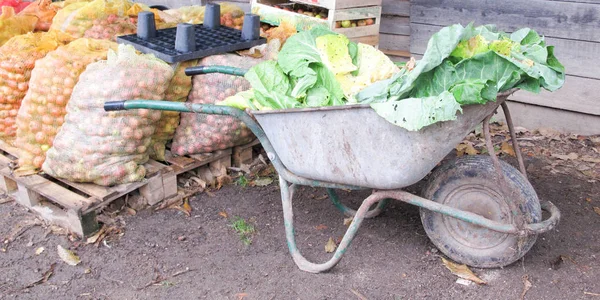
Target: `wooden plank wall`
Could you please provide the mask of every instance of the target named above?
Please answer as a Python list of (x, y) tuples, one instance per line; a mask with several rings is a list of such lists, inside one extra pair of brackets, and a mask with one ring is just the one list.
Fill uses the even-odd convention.
[[(594, 0), (505, 0), (501, 1), (487, 0), (411, 0), (410, 25), (411, 31), (410, 50), (415, 55), (423, 55), (429, 37), (443, 26), (458, 23), (465, 25), (473, 20), (478, 25), (491, 23), (497, 25), (499, 29), (510, 32), (522, 27), (529, 27), (546, 36), (547, 43), (556, 46), (555, 54), (566, 67), (567, 78), (563, 88), (553, 93), (543, 92), (537, 96), (526, 92), (516, 93), (510, 100), (590, 115), (596, 120), (600, 120), (600, 62), (600, 1)], [(593, 124), (598, 127), (591, 132), (600, 133), (600, 121)], [(548, 120), (550, 128), (552, 120)]]
[(380, 28), (380, 39), (379, 48), (388, 55), (398, 60), (404, 60), (410, 56), (410, 38), (411, 32), (409, 15), (410, 15), (410, 0), (383, 0), (382, 9), (382, 18)]

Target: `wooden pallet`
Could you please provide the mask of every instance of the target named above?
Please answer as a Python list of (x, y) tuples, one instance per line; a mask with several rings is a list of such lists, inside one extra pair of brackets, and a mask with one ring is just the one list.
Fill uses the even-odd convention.
[(204, 174), (203, 178), (207, 182), (225, 174), (226, 168), (231, 166), (233, 152), (240, 153), (252, 148), (257, 143), (252, 143), (232, 149), (228, 149), (212, 153), (186, 156), (174, 156), (167, 150), (167, 161), (163, 163), (151, 160), (143, 166), (148, 170), (144, 181), (108, 187), (87, 183), (76, 183), (42, 174), (18, 177), (12, 173), (18, 156), (18, 150), (5, 143), (0, 141), (0, 189), (12, 195), (18, 203), (37, 213), (43, 218), (50, 222), (66, 228), (81, 236), (87, 236), (94, 233), (99, 226), (96, 220), (96, 212), (118, 199), (134, 191), (138, 191), (147, 200), (149, 205), (154, 205), (164, 200), (177, 196), (177, 176), (192, 170), (199, 174)]
[(255, 153), (254, 149), (261, 148), (261, 144), (259, 140), (255, 138), (255, 140), (247, 144), (239, 146), (233, 147), (232, 160), (232, 166), (239, 167), (243, 164), (250, 164), (257, 157), (253, 154)]
[(175, 156), (168, 149), (165, 154), (167, 167), (162, 170), (161, 174), (149, 178), (146, 188), (140, 190), (141, 194), (147, 199), (149, 205), (154, 205), (165, 199), (173, 197), (177, 195), (177, 176), (193, 170), (197, 174), (208, 184), (213, 183), (218, 176), (226, 175), (226, 168), (231, 166), (232, 154), (232, 149), (227, 149), (205, 154), (199, 154), (183, 156)]
[[(76, 183), (61, 179), (57, 179), (45, 174), (40, 174), (18, 177), (13, 172), (17, 157), (3, 151), (0, 155), (0, 189), (13, 196), (18, 203), (37, 213), (44, 219), (59, 226), (64, 227), (81, 236), (86, 236), (95, 232), (99, 227), (96, 218), (96, 211), (108, 205), (113, 201), (135, 190), (143, 190), (148, 183), (148, 179), (138, 182), (107, 187), (91, 184)], [(151, 162), (144, 165), (147, 171), (147, 178), (152, 178), (161, 175), (166, 166), (155, 162)]]

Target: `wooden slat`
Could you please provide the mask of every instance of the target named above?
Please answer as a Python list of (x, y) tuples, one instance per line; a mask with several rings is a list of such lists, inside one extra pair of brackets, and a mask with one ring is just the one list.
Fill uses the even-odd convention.
[(11, 158), (4, 155), (0, 154), (0, 167), (4, 167), (8, 165), (9, 164), (15, 160)]
[[(347, 9), (337, 10), (334, 12), (333, 21), (350, 20), (358, 20), (368, 18), (376, 18), (376, 22), (378, 22), (382, 12), (381, 6), (374, 6), (372, 7), (351, 8)], [(358, 29), (357, 27), (352, 29)]]
[(96, 198), (101, 201), (102, 201), (115, 195), (119, 193), (115, 190), (111, 190), (111, 188), (90, 183), (78, 183), (59, 178), (53, 178), (59, 181), (74, 188), (87, 194), (92, 197)]
[(195, 162), (184, 166), (172, 165), (170, 166), (177, 175), (194, 169), (208, 164), (212, 162), (227, 156), (231, 156), (232, 152), (231, 148), (227, 149), (218, 151), (211, 153), (207, 154), (189, 155)]
[[(82, 192), (103, 202), (113, 200), (146, 184), (145, 182), (135, 182), (109, 187), (99, 185), (91, 183), (78, 183), (58, 178), (53, 178)], [(146, 168), (146, 177), (149, 177), (155, 174), (162, 168), (167, 166), (151, 160), (143, 166)]]
[(410, 21), (408, 17), (404, 17), (388, 15), (382, 15), (380, 29), (380, 33), (395, 34), (406, 35), (410, 35), (411, 33), (410, 25)]
[(8, 142), (4, 140), (0, 139), (0, 150), (1, 150), (15, 157), (18, 157), (19, 151), (16, 147), (12, 146), (11, 142), (9, 140)]
[(205, 165), (218, 160), (225, 157), (231, 156), (232, 152), (232, 148), (228, 148), (230, 149), (221, 150), (208, 154), (198, 154), (190, 155), (190, 156), (198, 161), (196, 162), (202, 164), (200, 165)]
[(541, 0), (510, 0), (496, 1), (466, 0), (412, 0), (411, 5), (411, 22), (423, 24), (440, 25), (447, 25), (457, 23), (465, 24), (473, 21), (477, 24), (495, 24), (504, 31), (513, 31), (522, 27), (532, 27), (541, 34), (557, 38), (564, 38), (600, 42), (600, 6), (595, 4)]
[[(94, 200), (79, 195), (65, 188), (38, 175), (30, 175), (32, 176), (19, 177), (16, 181), (20, 184), (64, 207), (70, 209), (78, 210), (92, 205)], [(6, 176), (10, 176), (10, 169), (5, 168), (0, 170), (0, 174)]]
[(411, 53), (408, 51), (393, 50), (379, 49), (388, 56), (393, 56), (398, 57), (409, 58), (411, 57)]
[(410, 36), (398, 35), (384, 34), (380, 34), (380, 39), (379, 48), (381, 49), (399, 51), (410, 51)]
[(379, 43), (380, 39), (380, 35), (373, 35), (371, 36), (367, 36), (350, 38), (351, 41), (358, 43), (362, 43), (374, 46), (377, 46)]
[(508, 99), (520, 102), (561, 109), (584, 113), (593, 115), (600, 116), (600, 80), (569, 76), (567, 76), (564, 86), (557, 91), (551, 93), (544, 90), (539, 94), (535, 94), (523, 91), (519, 91)]
[[(515, 126), (521, 126), (531, 130), (550, 127), (556, 130), (567, 133), (572, 133), (584, 135), (596, 135), (600, 134), (600, 116), (595, 116), (545, 107), (509, 101), (508, 104), (511, 114)], [(495, 117), (502, 120), (503, 114), (501, 111)]]
[[(352, 8), (370, 6), (381, 6), (382, 2), (381, 0), (290, 0), (293, 2), (301, 3), (323, 7), (329, 9), (337, 9)], [(258, 2), (263, 2), (262, 0)]]
[(406, 0), (383, 0), (382, 7), (383, 14), (390, 15), (409, 17), (410, 15), (410, 1)]
[(596, 0), (548, 0), (551, 1), (568, 2), (585, 3), (595, 4), (600, 5), (600, 1)]
[(182, 156), (167, 156), (167, 162), (180, 168), (185, 168), (185, 167), (195, 163), (196, 161), (197, 160), (188, 157)]
[[(555, 54), (558, 58), (565, 66), (567, 74), (572, 75), (600, 79), (600, 43), (552, 38), (546, 37), (547, 44), (555, 46)], [(411, 26), (410, 49), (413, 54), (423, 54), (426, 49), (428, 41), (432, 35), (440, 30), (442, 26), (425, 25), (412, 23)]]

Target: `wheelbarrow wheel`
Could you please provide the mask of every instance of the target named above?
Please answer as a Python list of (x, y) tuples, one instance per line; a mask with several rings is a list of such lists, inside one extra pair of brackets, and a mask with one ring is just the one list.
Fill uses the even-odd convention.
[[(481, 215), (495, 221), (512, 224), (517, 214), (521, 214), (527, 223), (539, 222), (542, 218), (540, 203), (533, 187), (519, 171), (507, 163), (500, 161), (506, 179), (510, 195), (503, 196), (497, 173), (489, 156), (467, 156), (451, 160), (435, 170), (423, 191), (423, 197), (439, 203)], [(521, 258), (535, 243), (537, 235), (521, 236), (493, 231), (485, 228), (422, 208), (420, 212), (423, 225), (428, 236), (439, 250), (455, 261), (474, 267), (491, 268), (507, 266)], [(516, 212), (511, 211), (511, 207), (518, 208)], [(506, 201), (513, 201), (513, 206)]]

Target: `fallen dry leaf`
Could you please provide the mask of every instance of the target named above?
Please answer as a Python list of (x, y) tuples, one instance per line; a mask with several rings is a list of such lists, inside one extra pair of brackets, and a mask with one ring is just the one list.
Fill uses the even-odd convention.
[(518, 134), (520, 134), (528, 132), (529, 130), (523, 127), (517, 126), (514, 127), (514, 132)]
[(220, 216), (224, 218), (228, 218), (228, 214), (224, 211), (221, 211), (217, 214)]
[(70, 232), (66, 229), (55, 225), (50, 225), (48, 228), (48, 233), (51, 233), (57, 235), (68, 235), (69, 233)]
[(593, 157), (588, 155), (583, 155), (580, 160), (583, 161), (593, 163), (600, 163), (600, 158)]
[(266, 186), (270, 185), (273, 181), (273, 179), (268, 177), (264, 177), (253, 181), (253, 185), (256, 186)]
[(189, 203), (189, 198), (185, 198), (182, 207), (188, 216), (192, 215), (191, 214), (192, 208), (190, 204)]
[(315, 226), (315, 229), (319, 230), (323, 230), (328, 228), (326, 225), (322, 224)]
[(351, 292), (359, 298), (357, 299), (364, 300), (368, 300), (368, 298), (367, 298), (362, 294), (356, 290), (354, 289), (350, 289)]
[(3, 204), (8, 203), (14, 201), (14, 199), (10, 197), (5, 197), (7, 198), (0, 199), (0, 204)]
[(87, 238), (86, 240), (86, 244), (93, 244), (97, 242), (104, 233), (106, 229), (106, 228), (104, 225), (100, 230), (93, 235)]
[(81, 262), (79, 257), (76, 255), (71, 251), (64, 248), (60, 245), (57, 246), (57, 251), (59, 256), (63, 261), (69, 265), (74, 266), (78, 265)]
[(345, 226), (349, 226), (352, 222), (353, 221), (353, 217), (347, 217), (349, 218), (344, 218), (343, 223)]
[(479, 151), (478, 150), (474, 148), (473, 144), (470, 142), (463, 142), (456, 147), (457, 155), (458, 156), (460, 157), (466, 154), (467, 155), (475, 155), (479, 154)]
[(36, 249), (35, 254), (38, 255), (39, 255), (44, 252), (45, 248), (44, 247), (40, 247)]
[(227, 175), (224, 175), (217, 177), (215, 189), (217, 190), (220, 190), (224, 185), (231, 184), (233, 181), (231, 177)]
[(416, 61), (414, 57), (411, 57), (409, 61), (405, 64), (405, 68), (409, 71), (411, 71), (415, 68), (416, 64)]
[(258, 173), (259, 176), (264, 177), (269, 176), (275, 173), (275, 170), (273, 166), (272, 165), (268, 165), (267, 167), (260, 171)]
[(133, 208), (127, 207), (125, 209), (128, 215), (132, 216), (136, 215), (137, 212)]
[(40, 279), (22, 288), (22, 290), (24, 289), (31, 288), (39, 284), (41, 284), (47, 282), (54, 272), (54, 270), (56, 263), (53, 263), (47, 271), (45, 272), (44, 273)]
[(565, 256), (561, 255), (558, 256), (558, 257), (551, 262), (551, 267), (553, 270), (557, 270), (561, 268), (562, 264), (564, 263), (567, 258)]
[(525, 275), (522, 277), (524, 286), (523, 291), (521, 295), (521, 299), (523, 300), (524, 299), (526, 294), (528, 291), (532, 286), (531, 282), (528, 279), (528, 275)]
[(591, 170), (586, 170), (580, 171), (581, 173), (587, 177), (594, 178), (596, 178), (598, 176), (594, 171), (590, 169)]
[(506, 154), (514, 157), (515, 156), (516, 156), (515, 152), (512, 145), (505, 141), (501, 143), (501, 152), (505, 153)]
[(578, 159), (578, 155), (576, 153), (572, 152), (566, 155), (558, 154), (552, 154), (552, 158), (553, 157), (563, 160), (574, 160)]
[(589, 203), (593, 202), (592, 201), (592, 199), (590, 198), (586, 198), (585, 201)]
[(595, 212), (599, 215), (600, 215), (600, 207), (595, 207), (593, 208)]
[(318, 197), (314, 198), (317, 200), (324, 200), (328, 198), (330, 196), (326, 195), (323, 195)]
[(486, 284), (488, 283), (478, 277), (465, 265), (457, 264), (446, 259), (442, 257), (442, 261), (445, 266), (455, 275), (461, 278), (469, 280), (474, 282), (478, 284)]
[(541, 128), (537, 130), (538, 133), (545, 137), (550, 139), (559, 140), (560, 138), (561, 133), (559, 131), (549, 128)]
[(331, 253), (335, 251), (337, 247), (337, 246), (334, 240), (330, 237), (326, 245), (325, 246), (325, 250), (327, 253)]
[(249, 295), (246, 293), (237, 293), (236, 295), (235, 293), (236, 300), (242, 300)]

